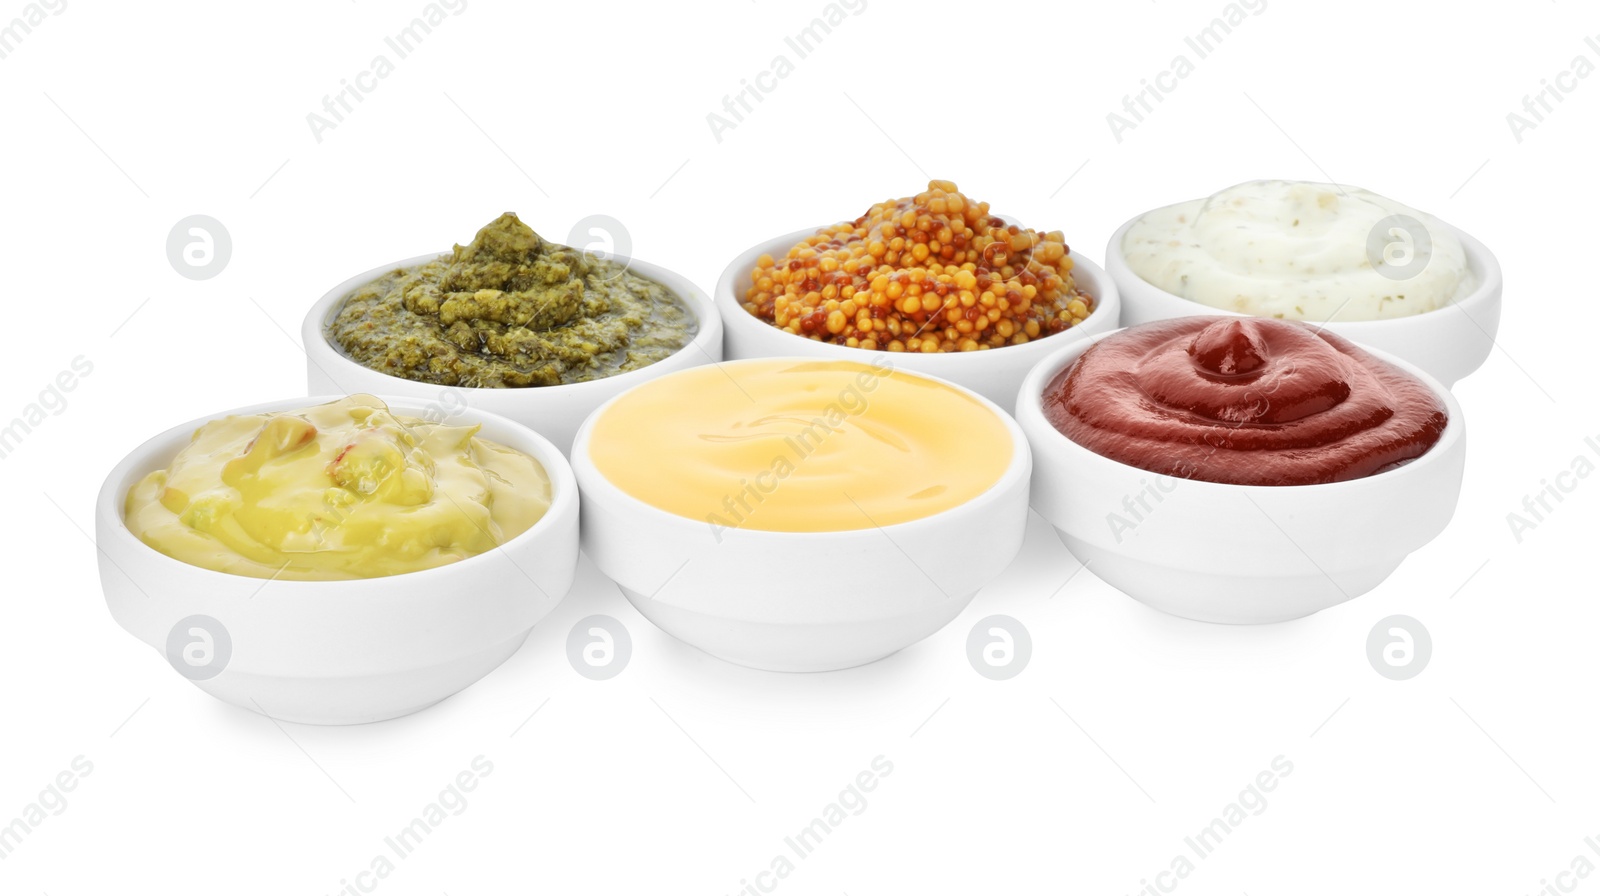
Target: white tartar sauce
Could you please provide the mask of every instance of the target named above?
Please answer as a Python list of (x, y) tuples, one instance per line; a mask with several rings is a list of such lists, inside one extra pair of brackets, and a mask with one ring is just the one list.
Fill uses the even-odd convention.
[(1243, 183), (1204, 198), (1149, 211), (1128, 229), (1121, 247), (1132, 273), (1166, 292), (1218, 309), (1265, 317), (1314, 321), (1360, 321), (1403, 317), (1436, 310), (1469, 293), (1477, 284), (1458, 236), (1431, 216), (1364, 189), (1321, 183), (1267, 180)]

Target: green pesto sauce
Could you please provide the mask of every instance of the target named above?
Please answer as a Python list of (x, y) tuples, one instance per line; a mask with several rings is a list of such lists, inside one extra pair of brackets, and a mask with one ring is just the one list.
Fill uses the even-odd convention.
[(543, 240), (512, 213), (506, 213), (478, 232), (473, 242), (424, 265), (396, 270), (354, 290), (344, 299), (328, 330), (329, 339), (356, 363), (392, 376), (439, 385), (492, 388), (542, 386), (591, 381), (648, 366), (684, 348), (697, 332), (697, 321), (682, 298), (660, 284), (630, 272), (624, 264), (588, 255), (580, 250)]

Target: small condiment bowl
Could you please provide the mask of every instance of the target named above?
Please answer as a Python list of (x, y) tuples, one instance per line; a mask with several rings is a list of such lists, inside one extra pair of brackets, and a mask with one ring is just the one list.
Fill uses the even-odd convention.
[[(583, 497), (582, 543), (586, 553), (644, 616), (671, 635), (711, 655), (739, 665), (771, 671), (803, 672), (847, 669), (882, 659), (935, 633), (960, 614), (982, 587), (1000, 574), (1020, 551), (1026, 522), (1031, 457), (1023, 432), (995, 404), (980, 397), (1005, 425), (1013, 441), (1012, 457), (1000, 480), (977, 497), (945, 511), (903, 523), (845, 531), (793, 532), (713, 528), (705, 521), (664, 511), (625, 492), (601, 474), (588, 453), (590, 433), (610, 405), (602, 406), (579, 431), (571, 456)], [(735, 376), (739, 361), (723, 364)], [(967, 395), (975, 393), (942, 380)], [(721, 496), (707, 496), (708, 508)]]
[(1446, 387), (1416, 365), (1367, 346), (1365, 351), (1421, 379), (1444, 402), (1449, 420), (1437, 444), (1410, 463), (1364, 478), (1325, 484), (1289, 486), (1240, 485), (1172, 478), (1115, 461), (1081, 446), (1056, 429), (1043, 414), (1043, 392), (1053, 379), (1108, 334), (1061, 349), (1029, 372), (1017, 400), (1017, 419), (1033, 448), (1032, 508), (1053, 526), (1067, 548), (1093, 573), (1142, 603), (1171, 614), (1198, 621), (1240, 624), (1280, 622), (1306, 616), (1369, 592), (1391, 574), (1408, 555), (1440, 534), (1453, 517), (1461, 486), (1466, 446), (1464, 412)]
[(642, 382), (678, 370), (718, 361), (722, 359), (723, 325), (712, 300), (686, 278), (666, 269), (637, 260), (617, 259), (627, 265), (629, 271), (668, 288), (685, 302), (697, 319), (698, 329), (692, 340), (680, 350), (651, 365), (598, 380), (539, 387), (499, 388), (448, 386), (419, 382), (376, 371), (349, 358), (328, 337), (328, 327), (347, 296), (355, 289), (393, 271), (432, 262), (440, 255), (426, 255), (395, 262), (355, 276), (328, 291), (308, 312), (301, 329), (307, 360), (309, 394), (394, 394), (447, 410), (462, 406), (503, 416), (534, 429), (567, 454), (579, 425), (601, 403)]
[[(268, 580), (213, 571), (184, 563), (147, 546), (125, 525), (124, 506), (129, 489), (148, 473), (166, 467), (200, 425), (227, 415), (291, 410), (334, 400), (334, 396), (285, 400), (233, 410), (176, 426), (136, 447), (106, 478), (95, 507), (101, 583), (114, 620), (154, 649), (201, 689), (226, 702), (282, 720), (314, 724), (354, 724), (397, 718), (428, 707), (481, 679), (517, 651), (531, 630), (571, 588), (577, 564), (579, 498), (570, 465), (550, 441), (514, 421), (476, 410), (463, 411), (448, 422), (481, 424), (480, 436), (531, 455), (545, 468), (552, 484), (551, 506), (535, 525), (495, 550), (436, 568), (380, 578), (332, 581)], [(412, 398), (384, 398), (397, 413), (423, 417), (429, 410)], [(210, 643), (198, 669), (178, 657), (183, 644)]]
[[(1368, 321), (1311, 322), (1361, 345), (1382, 350), (1419, 366), (1448, 388), (1480, 367), (1492, 352), (1501, 314), (1503, 283), (1498, 261), (1484, 244), (1449, 224), (1436, 222), (1458, 238), (1465, 250), (1468, 265), (1478, 282), (1476, 287), (1447, 306), (1412, 316)], [(1106, 270), (1119, 289), (1123, 299), (1122, 324), (1130, 326), (1168, 318), (1202, 315), (1247, 316), (1241, 313), (1219, 309), (1166, 292), (1131, 271), (1123, 251), (1124, 238), (1131, 227), (1144, 217), (1143, 213), (1122, 225), (1112, 237), (1106, 251)]]
[[(1063, 332), (1020, 345), (972, 352), (929, 353), (901, 352), (893, 354), (897, 368), (927, 374), (964, 386), (1010, 412), (1022, 379), (1037, 362), (1064, 345), (1119, 327), (1120, 302), (1117, 286), (1099, 266), (1073, 250), (1073, 275), (1079, 289), (1095, 299), (1095, 306), (1085, 321)], [(819, 341), (791, 333), (749, 313), (744, 306), (744, 293), (758, 259), (765, 253), (781, 259), (798, 242), (817, 233), (817, 227), (765, 241), (741, 253), (726, 267), (715, 289), (715, 303), (723, 318), (725, 330), (725, 354), (730, 360), (789, 356), (870, 362), (880, 352)]]

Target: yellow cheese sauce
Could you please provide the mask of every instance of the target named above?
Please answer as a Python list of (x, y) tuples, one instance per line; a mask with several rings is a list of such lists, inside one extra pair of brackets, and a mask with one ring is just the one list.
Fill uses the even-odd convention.
[(844, 531), (902, 523), (936, 514), (967, 502), (995, 485), (1011, 463), (1015, 446), (1010, 432), (995, 411), (962, 391), (894, 368), (888, 355), (869, 364), (849, 361), (760, 360), (699, 367), (651, 381), (622, 395), (594, 421), (588, 453), (600, 474), (628, 494), (666, 512), (710, 523), (715, 533), (734, 528), (792, 532)]
[(156, 550), (191, 565), (236, 575), (299, 580), (331, 580), (380, 577), (433, 568), (491, 550), (530, 528), (550, 508), (551, 484), (545, 469), (531, 456), (476, 436), (479, 427), (446, 425), (392, 414), (382, 401), (365, 394), (291, 412), (231, 416), (202, 425), (166, 469), (152, 472), (129, 490), (124, 515), (131, 532)]

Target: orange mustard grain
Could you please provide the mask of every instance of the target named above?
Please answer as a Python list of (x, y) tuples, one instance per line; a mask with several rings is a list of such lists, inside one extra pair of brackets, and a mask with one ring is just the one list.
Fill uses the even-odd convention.
[(763, 254), (752, 271), (743, 304), (747, 312), (778, 327), (811, 339), (873, 350), (932, 352), (972, 351), (1021, 344), (1071, 328), (1085, 320), (1094, 309), (1094, 299), (1076, 289), (1069, 250), (1060, 231), (1042, 233), (1012, 225), (991, 214), (988, 202), (972, 202), (950, 181), (935, 180), (916, 196), (875, 204), (862, 217), (818, 230), (777, 259)]

